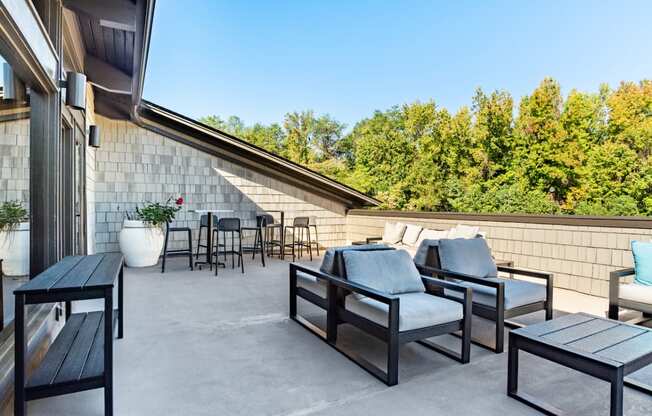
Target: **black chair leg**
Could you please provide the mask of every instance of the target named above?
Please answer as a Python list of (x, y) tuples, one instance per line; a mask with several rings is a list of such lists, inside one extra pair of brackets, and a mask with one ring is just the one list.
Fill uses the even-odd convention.
[(263, 234), (261, 229), (258, 235), (259, 235), (260, 244), (261, 256), (262, 263), (263, 267), (267, 267), (265, 265), (265, 245), (263, 239)]
[(312, 244), (310, 232), (310, 228), (306, 228), (307, 232), (308, 244), (308, 248), (310, 260), (311, 261), (313, 260), (312, 255)]
[(240, 231), (239, 236), (239, 262), (241, 267), (241, 271), (243, 275), (244, 273), (244, 263), (242, 245), (242, 235)]
[(199, 229), (197, 246), (196, 251), (195, 259), (198, 259), (199, 257), (199, 252), (201, 245), (201, 232), (204, 227), (200, 225)]
[[(214, 240), (216, 244), (215, 247), (216, 247), (215, 254), (215, 274), (216, 278), (218, 276), (218, 272), (219, 266), (218, 267), (219, 255), (219, 249), (220, 245), (219, 238), (219, 231), (218, 231), (214, 234), (216, 234), (216, 239)], [(213, 253), (212, 252), (211, 255), (211, 259), (213, 255)]]
[(192, 272), (194, 269), (193, 264), (193, 260), (192, 251), (193, 253), (192, 246), (192, 231), (190, 230), (188, 230), (188, 242), (189, 246), (188, 249), (189, 249), (188, 253), (189, 261), (189, 265)]
[(168, 245), (169, 235), (169, 230), (166, 229), (165, 240), (163, 252), (162, 264), (162, 268), (161, 273), (165, 273), (166, 257)]

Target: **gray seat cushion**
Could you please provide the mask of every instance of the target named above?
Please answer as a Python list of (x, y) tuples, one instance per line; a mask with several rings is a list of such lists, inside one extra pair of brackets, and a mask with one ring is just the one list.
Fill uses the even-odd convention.
[[(399, 331), (406, 331), (461, 320), (463, 316), (463, 309), (460, 303), (447, 299), (423, 293), (406, 293), (399, 295)], [(345, 305), (346, 309), (354, 313), (385, 327), (388, 327), (388, 314), (389, 306), (383, 303), (367, 297), (359, 298), (350, 295), (346, 297)]]
[[(546, 286), (539, 284), (521, 280), (497, 278), (487, 278), (487, 280), (496, 281), (501, 281), (505, 283), (505, 309), (510, 309), (546, 300)], [(459, 285), (472, 288), (472, 296), (473, 302), (488, 306), (495, 307), (496, 303), (496, 290), (493, 288), (473, 283), (461, 281), (456, 281)], [(461, 293), (448, 290), (445, 290), (446, 295), (461, 298)]]
[(497, 267), (491, 255), (491, 252), (484, 238), (460, 239), (440, 239), (438, 247), (441, 269), (482, 278), (487, 277), (494, 277), (498, 276)]
[(652, 286), (648, 286), (635, 283), (629, 284), (621, 284), (619, 288), (619, 298), (622, 299), (649, 305), (652, 307)]
[(347, 251), (343, 253), (347, 279), (355, 283), (389, 294), (398, 294), (416, 292), (424, 292), (425, 288), (422, 282), (421, 277), (412, 260), (411, 256), (403, 250), (388, 250), (386, 251)]
[(336, 247), (328, 248), (325, 253), (320, 267), (320, 271), (337, 276), (342, 278), (346, 278), (346, 274), (341, 253), (348, 251), (367, 251), (390, 250), (393, 248), (383, 244), (367, 244), (365, 245), (356, 245)]
[(305, 289), (323, 298), (327, 298), (327, 284), (326, 280), (318, 278), (312, 275), (299, 271), (297, 271), (297, 286)]

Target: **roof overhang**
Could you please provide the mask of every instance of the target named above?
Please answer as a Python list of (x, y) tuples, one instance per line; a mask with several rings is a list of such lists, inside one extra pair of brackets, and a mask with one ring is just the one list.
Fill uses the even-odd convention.
[[(75, 26), (74, 31), (81, 39), (83, 44), (80, 52), (83, 70), (94, 89), (95, 103), (95, 111), (108, 117), (120, 119), (131, 119), (135, 114), (142, 96), (154, 12), (155, 0), (105, 0), (99, 1), (77, 0), (64, 0), (64, 6), (74, 16), (70, 23)], [(70, 51), (74, 50), (73, 46), (69, 46)]]
[(142, 127), (205, 152), (219, 157), (308, 191), (332, 200), (336, 200), (350, 208), (356, 208), (376, 206), (380, 205), (379, 201), (341, 183), (238, 138), (143, 99), (138, 109), (138, 116), (135, 121)]

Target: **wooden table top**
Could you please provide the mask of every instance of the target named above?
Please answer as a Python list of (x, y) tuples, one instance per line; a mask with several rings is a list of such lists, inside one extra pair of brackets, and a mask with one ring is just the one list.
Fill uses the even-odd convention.
[(613, 365), (626, 365), (652, 355), (652, 329), (582, 313), (567, 315), (548, 321), (517, 329), (513, 333), (562, 350)]

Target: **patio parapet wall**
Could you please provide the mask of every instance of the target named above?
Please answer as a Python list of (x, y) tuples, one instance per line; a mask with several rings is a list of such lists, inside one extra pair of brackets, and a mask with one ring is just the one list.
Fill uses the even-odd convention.
[[(101, 126), (102, 142), (95, 155), (95, 185), (96, 252), (119, 251), (118, 239), (121, 228), (125, 210), (131, 210), (147, 201), (164, 201), (171, 196), (183, 196), (186, 202), (183, 210), (178, 213), (176, 224), (194, 229), (193, 246), (196, 242), (199, 219), (197, 214), (188, 212), (189, 209), (213, 208), (235, 210), (230, 216), (237, 216), (247, 225), (254, 225), (256, 212), (268, 210), (284, 210), (287, 224), (296, 216), (316, 216), (319, 233), (319, 243), (323, 246), (342, 245), (345, 240), (345, 206), (339, 203), (297, 188), (175, 141), (129, 122), (96, 116), (96, 123)], [(185, 244), (185, 235), (174, 235), (171, 248), (179, 248)]]
[(494, 256), (500, 259), (513, 260), (517, 267), (548, 271), (555, 274), (555, 286), (601, 297), (607, 297), (609, 272), (613, 270), (633, 266), (633, 260), (630, 248), (632, 240), (652, 240), (652, 218), (611, 218), (567, 216), (502, 215), (362, 210), (350, 210), (347, 216), (347, 241), (364, 240), (365, 237), (381, 235), (386, 221), (397, 221), (416, 224), (435, 229), (447, 229), (457, 224), (477, 225), (485, 232)]

